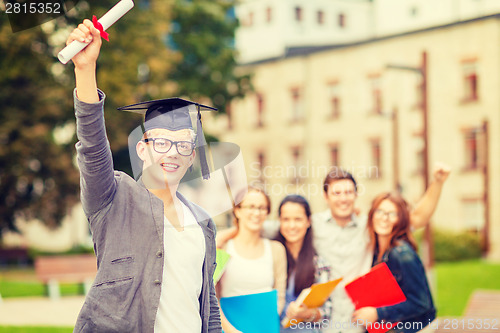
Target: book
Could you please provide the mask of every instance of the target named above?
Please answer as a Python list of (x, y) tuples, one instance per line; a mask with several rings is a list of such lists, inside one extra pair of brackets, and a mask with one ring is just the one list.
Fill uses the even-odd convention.
[[(326, 301), (332, 292), (342, 279), (343, 278), (338, 278), (340, 279), (333, 280), (323, 283), (317, 283), (308, 288), (303, 289), (297, 298), (295, 302), (300, 305), (304, 305), (309, 308), (316, 308), (322, 306)], [(287, 317), (284, 317), (281, 323), (285, 329), (291, 325), (290, 321), (291, 319)], [(297, 323), (303, 321), (298, 319), (297, 319)]]
[(214, 283), (214, 285), (216, 285), (222, 276), (227, 266), (228, 261), (229, 263), (230, 256), (226, 251), (221, 249), (217, 249), (216, 252), (216, 261), (217, 265), (213, 275)]
[[(391, 306), (406, 301), (406, 297), (386, 263), (381, 263), (371, 268), (370, 272), (354, 280), (345, 286), (345, 290), (354, 303), (356, 309), (367, 307), (380, 307)], [(377, 325), (371, 325), (367, 328), (368, 332), (373, 333), (378, 332), (382, 333), (387, 331), (398, 323), (392, 323), (392, 326), (384, 322), (383, 329), (376, 329)]]
[(241, 332), (248, 333), (259, 333), (263, 332), (270, 333), (279, 333), (280, 329), (279, 324), (279, 318), (277, 306), (277, 291), (273, 290), (269, 292), (259, 293), (230, 297), (224, 297), (220, 299), (220, 306), (225, 316), (232, 325)]

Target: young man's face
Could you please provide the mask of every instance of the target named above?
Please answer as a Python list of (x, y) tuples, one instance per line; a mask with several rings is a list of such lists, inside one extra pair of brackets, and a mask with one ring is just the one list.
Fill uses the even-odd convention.
[(324, 195), (333, 217), (337, 220), (343, 220), (350, 219), (352, 214), (354, 213), (355, 201), (357, 197), (354, 184), (351, 180), (347, 179), (340, 180), (336, 180), (330, 183), (327, 191)]
[[(143, 175), (147, 175), (148, 179), (156, 184), (164, 186), (166, 182), (171, 185), (180, 183), (187, 170), (193, 163), (195, 156), (195, 151), (193, 150), (188, 157), (179, 153), (178, 149), (182, 151), (183, 147), (190, 146), (185, 143), (193, 143), (194, 139), (191, 131), (186, 129), (176, 131), (172, 131), (164, 129), (154, 129), (147, 132), (148, 142), (139, 141), (136, 147), (138, 156), (144, 162), (143, 167)], [(168, 142), (160, 139), (167, 139), (174, 142), (184, 142), (177, 144), (177, 150), (175, 144), (172, 144), (170, 148), (167, 152), (157, 152), (165, 148), (165, 145), (171, 145)], [(157, 138), (159, 142), (153, 143)], [(186, 150), (184, 150), (184, 155), (186, 154)], [(156, 149), (153, 148), (156, 144)]]

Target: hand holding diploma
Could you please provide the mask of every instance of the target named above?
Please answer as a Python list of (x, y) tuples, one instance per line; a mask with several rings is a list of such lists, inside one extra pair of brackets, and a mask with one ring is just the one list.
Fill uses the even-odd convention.
[[(122, 0), (117, 4), (97, 21), (95, 25), (105, 34), (104, 31), (107, 29), (130, 10), (133, 8), (134, 4), (132, 0)], [(87, 39), (79, 39), (75, 38), (69, 42), (66, 43), (67, 46), (60, 52), (59, 51), (58, 57), (61, 63), (65, 64), (76, 55), (86, 47), (91, 41)], [(94, 24), (88, 20), (83, 21), (85, 22), (88, 21), (94, 28)]]
[(67, 46), (68, 45), (76, 41), (83, 43), (88, 46), (72, 58), (72, 60), (75, 66), (76, 90), (77, 97), (83, 102), (88, 103), (95, 103), (99, 101), (96, 78), (96, 63), (102, 43), (100, 33), (94, 26), (91, 21), (86, 19), (71, 33), (66, 42)]
[(93, 71), (95, 68), (95, 64), (99, 55), (100, 50), (102, 43), (102, 41), (99, 30), (96, 29), (91, 21), (86, 18), (70, 35), (66, 41), (66, 45), (70, 45), (76, 42), (86, 45), (84, 49), (72, 57), (73, 62), (76, 70), (90, 67)]

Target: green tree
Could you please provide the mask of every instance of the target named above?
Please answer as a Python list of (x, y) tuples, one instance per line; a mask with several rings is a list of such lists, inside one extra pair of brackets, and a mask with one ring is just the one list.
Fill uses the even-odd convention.
[(71, 102), (66, 96), (65, 88), (55, 80), (50, 68), (53, 63), (52, 50), (48, 42), (47, 36), (40, 28), (32, 29), (16, 34), (12, 34), (6, 15), (0, 15), (0, 169), (0, 233), (4, 228), (15, 229), (14, 222), (17, 217), (31, 218), (35, 217), (39, 218), (49, 225), (54, 225), (67, 213), (67, 207), (77, 201), (78, 181), (78, 174), (72, 162), (72, 147), (67, 144), (56, 144), (54, 140), (53, 129), (65, 123), (71, 116)]
[(234, 46), (234, 33), (238, 23), (232, 12), (236, 1), (232, 0), (175, 0), (175, 5), (172, 14), (172, 27), (169, 42), (170, 47), (179, 53), (180, 57), (172, 71), (171, 77), (177, 84), (177, 90), (180, 95), (186, 95), (192, 98), (208, 98), (222, 112), (226, 112), (226, 107), (232, 99), (242, 97), (250, 88), (248, 75), (235, 76), (235, 70), (236, 64)]

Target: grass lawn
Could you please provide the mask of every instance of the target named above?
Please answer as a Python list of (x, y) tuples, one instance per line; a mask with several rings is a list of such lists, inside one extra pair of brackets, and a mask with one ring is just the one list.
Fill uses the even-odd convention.
[(479, 289), (500, 290), (500, 264), (493, 264), (478, 260), (469, 261), (444, 263), (435, 264), (435, 273), (437, 276), (437, 293), (435, 296), (435, 301), (438, 311), (438, 316), (462, 316), (468, 300), (474, 290)]
[[(12, 297), (35, 296), (46, 296), (46, 290), (44, 284), (37, 280), (33, 269), (27, 268), (23, 269), (4, 270), (0, 271), (0, 295), (4, 298)], [(61, 295), (76, 295), (83, 294), (83, 287), (78, 284), (60, 284), (60, 289)]]
[(28, 326), (24, 327), (12, 326), (0, 326), (0, 333), (69, 333), (73, 332), (73, 328), (71, 327), (56, 327), (34, 326)]
[[(494, 264), (485, 262), (481, 260), (468, 261), (448, 263), (440, 263), (435, 265), (435, 274), (437, 277), (437, 292), (434, 297), (438, 312), (438, 316), (462, 316), (468, 300), (473, 291), (477, 289), (481, 289), (500, 290), (500, 264)], [(45, 295), (45, 290), (44, 285), (37, 281), (32, 269), (24, 269), (20, 270), (0, 271), (0, 293), (3, 298), (25, 296), (40, 296)], [(0, 326), (0, 333), (59, 333), (72, 332), (72, 328), (60, 327), (24, 327)], [(75, 295), (81, 293), (81, 286), (74, 284), (69, 285), (61, 285), (61, 293), (64, 295)]]

